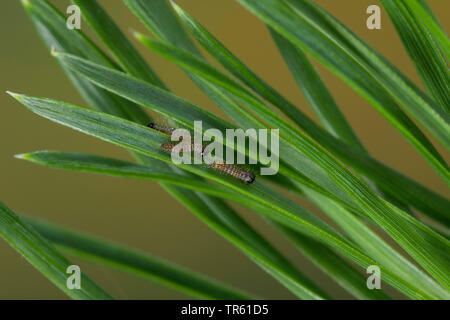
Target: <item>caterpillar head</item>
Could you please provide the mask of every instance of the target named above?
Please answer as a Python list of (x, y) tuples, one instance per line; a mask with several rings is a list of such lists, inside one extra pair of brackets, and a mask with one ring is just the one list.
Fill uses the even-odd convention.
[(249, 172), (249, 173), (245, 175), (244, 180), (243, 178), (244, 183), (249, 184), (253, 183), (255, 180), (255, 175), (253, 173)]

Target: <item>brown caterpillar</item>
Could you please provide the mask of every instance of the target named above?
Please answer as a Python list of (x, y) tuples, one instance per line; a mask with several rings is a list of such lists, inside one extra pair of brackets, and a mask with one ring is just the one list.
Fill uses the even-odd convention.
[[(204, 150), (204, 146), (197, 144), (180, 142), (183, 143), (183, 151), (188, 152), (194, 151), (194, 154), (202, 156)], [(172, 152), (174, 148), (178, 144), (174, 143), (163, 143), (160, 147), (163, 151), (170, 152)]]
[(249, 184), (253, 183), (255, 179), (255, 175), (252, 172), (246, 171), (236, 166), (229, 164), (225, 164), (215, 162), (211, 164), (210, 163), (209, 168), (216, 170), (222, 173), (233, 177), (247, 184)]
[[(210, 168), (218, 171), (222, 173), (233, 177), (247, 184), (253, 183), (255, 179), (255, 176), (252, 172), (246, 171), (236, 166), (230, 164), (226, 164), (215, 162), (207, 166)], [(203, 156), (204, 154), (205, 146), (197, 144), (192, 143), (180, 142), (184, 144), (183, 146), (183, 151), (188, 152), (194, 151), (194, 154), (198, 156)], [(175, 129), (170, 127), (165, 126), (161, 126), (152, 122), (147, 125), (150, 128), (158, 131), (168, 135), (171, 135)], [(172, 152), (177, 143), (163, 143), (160, 147), (163, 151), (168, 152)]]
[(168, 135), (172, 135), (173, 131), (175, 131), (175, 128), (164, 126), (159, 125), (155, 123), (150, 123), (146, 126), (150, 128), (158, 131)]
[[(255, 175), (252, 172), (246, 171), (238, 167), (231, 164), (226, 164), (215, 162), (207, 166), (210, 168), (218, 171), (222, 173), (233, 177), (247, 184), (253, 183), (255, 179)], [(196, 155), (203, 155), (204, 150), (204, 146), (198, 147), (200, 146), (193, 143), (189, 144), (185, 144), (182, 149), (187, 152), (193, 150)], [(174, 147), (178, 144), (170, 143), (164, 143), (160, 146), (162, 150), (168, 152), (172, 152)]]

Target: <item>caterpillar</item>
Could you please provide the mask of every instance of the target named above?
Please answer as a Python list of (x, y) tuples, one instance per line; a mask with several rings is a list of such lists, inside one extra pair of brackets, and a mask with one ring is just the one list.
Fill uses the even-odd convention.
[(216, 170), (222, 173), (233, 177), (247, 184), (249, 184), (253, 183), (255, 179), (255, 175), (252, 172), (246, 171), (234, 165), (215, 162), (211, 164), (210, 163), (209, 168)]
[[(236, 166), (230, 164), (226, 164), (214, 162), (207, 167), (233, 177), (247, 184), (253, 183), (255, 179), (255, 175), (251, 172), (242, 169)], [(205, 148), (203, 145), (195, 144), (193, 142), (189, 143), (185, 142), (180, 142), (184, 144), (183, 146), (183, 152), (189, 152), (194, 151), (194, 155), (203, 156)], [(153, 123), (148, 123), (148, 127), (166, 134), (171, 135), (175, 128), (165, 126), (161, 126), (157, 124)], [(163, 143), (160, 147), (163, 151), (168, 152), (172, 152), (174, 148), (178, 144), (172, 143)]]
[(175, 131), (175, 128), (164, 126), (159, 125), (155, 123), (150, 123), (146, 126), (150, 128), (158, 131), (168, 135), (172, 135), (173, 131)]
[[(204, 151), (204, 146), (198, 144), (181, 142), (183, 145), (183, 151), (185, 152), (189, 152), (194, 151), (194, 154), (202, 156)], [(174, 148), (178, 144), (174, 143), (163, 143), (160, 147), (163, 151), (170, 152), (172, 152)]]

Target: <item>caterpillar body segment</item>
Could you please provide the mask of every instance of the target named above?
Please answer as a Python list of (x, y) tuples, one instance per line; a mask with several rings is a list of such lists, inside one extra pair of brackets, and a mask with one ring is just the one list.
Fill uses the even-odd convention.
[(169, 153), (173, 151), (173, 149), (176, 145), (177, 144), (169, 143), (165, 143), (161, 144), (160, 148), (164, 151)]

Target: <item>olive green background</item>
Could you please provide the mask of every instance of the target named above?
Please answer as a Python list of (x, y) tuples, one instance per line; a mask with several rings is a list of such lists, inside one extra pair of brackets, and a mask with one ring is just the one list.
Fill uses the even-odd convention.
[[(14, 158), (14, 154), (44, 149), (85, 152), (129, 159), (126, 151), (75, 131), (55, 124), (32, 114), (6, 94), (5, 90), (63, 100), (81, 105), (86, 105), (76, 92), (45, 48), (19, 2), (15, 0), (2, 1), (0, 25), (1, 42), (0, 65), (0, 200), (14, 210), (127, 244), (269, 298), (293, 298), (283, 288), (247, 259), (237, 250), (211, 231), (155, 183), (60, 171), (39, 167)], [(178, 0), (179, 4), (192, 14), (239, 57), (308, 114), (312, 113), (280, 57), (263, 23), (232, 0)], [(436, 191), (448, 196), (449, 192), (445, 185), (414, 149), (365, 101), (345, 84), (323, 68), (319, 68), (334, 96), (362, 140), (374, 156)], [(318, 0), (318, 2), (383, 54), (408, 76), (419, 84), (418, 76), (386, 14), (382, 11), (382, 30), (371, 31), (366, 28), (366, 7), (380, 3), (374, 0)], [(67, 298), (4, 242), (0, 239), (0, 299), (62, 299)], [(156, 299), (185, 298), (185, 296), (150, 282), (77, 259), (73, 259), (81, 268), (115, 297), (126, 299)], [(174, 92), (215, 112), (222, 114), (177, 68), (135, 43), (145, 58)], [(245, 217), (263, 232), (305, 272), (331, 291), (336, 298), (350, 298), (323, 274), (319, 272), (282, 238), (261, 222), (255, 213), (238, 207)], [(148, 32), (119, 0), (100, 1), (128, 35), (130, 28)], [(443, 0), (429, 0), (429, 3), (447, 30), (449, 21), (445, 15), (450, 9), (450, 2)], [(65, 9), (69, 1), (53, 1), (60, 9)], [(87, 24), (83, 21), (82, 29), (90, 35)], [(448, 159), (448, 153), (439, 147), (440, 152)], [(310, 209), (315, 210), (313, 206), (302, 201)]]

